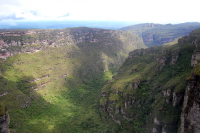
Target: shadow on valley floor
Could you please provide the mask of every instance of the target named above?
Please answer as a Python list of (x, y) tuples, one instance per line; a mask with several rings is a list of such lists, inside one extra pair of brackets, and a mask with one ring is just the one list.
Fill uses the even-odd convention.
[[(61, 132), (102, 132), (123, 132), (123, 129), (112, 120), (108, 114), (100, 114), (99, 109), (101, 93), (101, 89), (103, 86), (106, 80), (111, 79), (114, 72), (116, 72), (119, 66), (118, 62), (121, 62), (117, 58), (116, 53), (112, 53), (108, 50), (104, 51), (102, 50), (102, 46), (94, 46), (95, 44), (87, 46), (87, 44), (81, 44), (77, 45), (82, 54), (81, 59), (81, 65), (76, 67), (73, 71), (73, 76), (65, 78), (64, 84), (65, 90), (64, 88), (60, 94), (62, 99), (66, 99), (71, 105), (67, 112), (71, 112), (70, 116), (66, 116), (63, 120), (60, 120), (60, 124), (55, 125), (64, 131)], [(116, 65), (117, 67), (107, 69), (108, 67)]]
[(99, 110), (101, 90), (106, 80), (110, 80), (125, 59), (129, 51), (134, 49), (134, 47), (126, 47), (130, 50), (124, 50), (124, 44), (118, 39), (114, 38), (111, 45), (102, 45), (104, 42), (88, 43), (80, 43), (75, 46), (66, 46), (36, 53), (30, 54), (21, 54), (13, 56), (6, 61), (4, 67), (6, 68), (1, 75), (5, 75), (2, 84), (6, 84), (0, 94), (8, 91), (8, 94), (0, 98), (10, 110), (10, 114), (11, 122), (10, 127), (11, 131), (22, 132), (54, 132), (58, 133), (69, 132), (123, 132), (123, 129), (112, 120), (108, 114), (99, 114)]
[[(119, 132), (123, 132), (123, 129), (112, 120), (108, 114), (100, 114), (99, 109), (101, 93), (101, 89), (103, 86), (106, 80), (111, 79), (113, 74), (115, 73), (121, 64), (125, 57), (121, 57), (120, 60), (117, 54), (121, 48), (116, 48), (116, 50), (108, 49), (104, 46), (102, 46), (96, 43), (89, 44), (85, 43), (78, 43), (78, 48), (81, 53), (81, 56), (79, 56), (81, 65), (77, 65), (73, 72), (72, 76), (65, 78), (63, 82), (63, 88), (59, 95), (60, 99), (64, 99), (63, 103), (59, 102), (59, 103), (55, 105), (59, 108), (63, 107), (63, 113), (59, 114), (64, 116), (60, 119), (55, 128), (59, 127), (61, 132)], [(67, 101), (68, 105), (64, 101)]]

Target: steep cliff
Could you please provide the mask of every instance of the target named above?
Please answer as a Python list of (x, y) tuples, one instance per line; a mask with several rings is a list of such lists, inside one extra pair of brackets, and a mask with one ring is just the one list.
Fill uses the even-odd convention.
[[(180, 133), (199, 133), (200, 131), (200, 98), (199, 94), (200, 94), (199, 88), (200, 84), (200, 78), (199, 73), (196, 73), (195, 70), (194, 71), (191, 76), (192, 77), (189, 77), (187, 81), (188, 81), (188, 85), (187, 85), (185, 94), (184, 99), (183, 107), (181, 115), (181, 129)], [(197, 65), (195, 69), (198, 69), (197, 71), (199, 71), (199, 66), (200, 64)]]
[[(57, 30), (25, 30), (0, 30), (0, 57), (1, 59), (5, 59), (10, 56), (21, 53), (31, 53), (38, 52), (38, 51), (50, 49), (50, 47), (58, 47), (64, 45), (75, 45), (79, 43), (94, 43), (103, 42), (103, 45), (109, 45), (113, 44), (112, 39), (115, 38), (121, 39), (125, 41), (128, 36), (129, 36), (130, 38), (130, 33), (126, 32), (112, 30), (100, 29), (81, 27), (83, 28), (69, 28)], [(137, 40), (131, 39), (129, 38), (127, 45), (132, 45), (130, 44), (134, 42)], [(139, 47), (139, 45), (134, 48), (138, 48), (145, 47), (145, 46), (141, 44)], [(118, 41), (117, 44), (121, 43), (121, 41)]]
[[(171, 46), (165, 46), (153, 47), (146, 49), (137, 50), (130, 52), (128, 57), (118, 72), (102, 89), (101, 93), (102, 97), (100, 100), (100, 110), (109, 114), (113, 120), (129, 132), (159, 133), (169, 133), (184, 132), (199, 132), (199, 111), (198, 98), (199, 100), (198, 82), (199, 78), (193, 74), (192, 77), (188, 78), (193, 70), (192, 66), (197, 66), (193, 71), (197, 71), (199, 68), (197, 64), (199, 58), (198, 53), (198, 48), (196, 48), (199, 44), (198, 34), (200, 35), (199, 29), (190, 33), (190, 35), (179, 39), (179, 43)], [(182, 110), (182, 105), (184, 106)]]
[(180, 133), (199, 133), (200, 131), (200, 90), (200, 65), (199, 61), (200, 57), (199, 49), (200, 43), (200, 29), (193, 31), (190, 35), (190, 37), (192, 36), (192, 38), (189, 38), (188, 37), (189, 41), (196, 45), (197, 48), (196, 49), (192, 56), (191, 65), (195, 67), (194, 68), (192, 74), (187, 79), (188, 84), (185, 92), (183, 106), (181, 116), (181, 122)]
[(0, 104), (0, 132), (3, 133), (9, 133), (10, 132), (9, 129), (10, 120), (8, 112), (5, 106), (1, 103)]

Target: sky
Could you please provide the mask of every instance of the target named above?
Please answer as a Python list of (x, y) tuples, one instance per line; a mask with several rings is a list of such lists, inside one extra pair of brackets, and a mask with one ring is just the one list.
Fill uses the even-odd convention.
[(173, 23), (196, 22), (200, 22), (200, 16), (199, 18), (200, 10), (199, 6), (200, 4), (200, 0), (0, 0), (0, 21), (52, 21), (74, 20), (77, 21), (130, 21), (147, 22), (167, 24), (168, 23)]

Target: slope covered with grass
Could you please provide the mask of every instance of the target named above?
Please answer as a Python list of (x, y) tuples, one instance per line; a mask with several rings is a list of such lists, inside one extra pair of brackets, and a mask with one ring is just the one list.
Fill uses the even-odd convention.
[[(1, 86), (0, 93), (0, 101), (6, 105), (9, 111), (11, 121), (10, 126), (10, 131), (23, 132), (57, 132), (55, 133), (64, 132), (122, 132), (123, 129), (115, 123), (105, 114), (102, 118), (99, 112), (100, 89), (104, 84), (106, 80), (111, 79), (112, 75), (115, 74), (118, 69), (127, 57), (129, 52), (137, 48), (144, 48), (146, 47), (138, 36), (130, 32), (117, 32), (113, 34), (113, 31), (106, 30), (108, 33), (104, 33), (105, 30), (84, 28), (72, 28), (70, 31), (73, 40), (70, 45), (65, 44), (65, 38), (62, 43), (65, 45), (56, 48), (45, 46), (44, 50), (34, 53), (25, 53), (17, 54), (8, 58), (4, 61), (0, 61), (1, 69), (0, 82)], [(78, 41), (83, 35), (79, 34), (85, 34), (87, 40), (83, 41)]]
[(102, 97), (100, 100), (101, 112), (109, 114), (113, 120), (124, 128), (128, 132), (141, 132), (139, 133), (164, 132), (176, 133), (181, 130), (179, 129), (181, 120), (180, 121), (183, 99), (187, 83), (186, 79), (190, 76), (193, 68), (191, 65), (191, 61), (192, 55), (195, 50), (194, 40), (191, 39), (195, 36), (191, 36), (197, 33), (196, 32), (192, 32), (190, 36), (179, 39), (179, 43), (175, 44), (171, 46), (163, 46), (153, 47), (146, 49), (137, 50), (130, 52), (128, 57), (118, 72), (102, 89)]

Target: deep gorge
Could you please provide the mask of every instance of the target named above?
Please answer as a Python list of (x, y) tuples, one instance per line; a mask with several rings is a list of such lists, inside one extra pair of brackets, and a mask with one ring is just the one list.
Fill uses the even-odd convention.
[[(198, 133), (199, 129), (199, 113), (197, 113), (199, 108), (199, 66), (198, 59), (200, 58), (199, 53), (200, 34), (199, 29), (192, 31), (189, 35), (178, 39), (178, 43), (170, 46), (160, 46), (147, 48), (143, 42), (143, 38), (138, 36), (130, 31), (125, 31), (109, 30), (82, 27), (78, 28), (69, 28), (57, 30), (1, 30), (0, 45), (0, 71), (0, 100), (2, 104), (0, 114), (7, 117), (3, 118), (0, 122), (5, 121), (8, 123), (8, 115), (10, 121), (9, 130), (12, 132), (116, 132), (173, 133), (186, 133), (191, 132)], [(8, 124), (4, 124), (3, 130), (8, 129)], [(6, 112), (4, 109), (6, 105)]]

